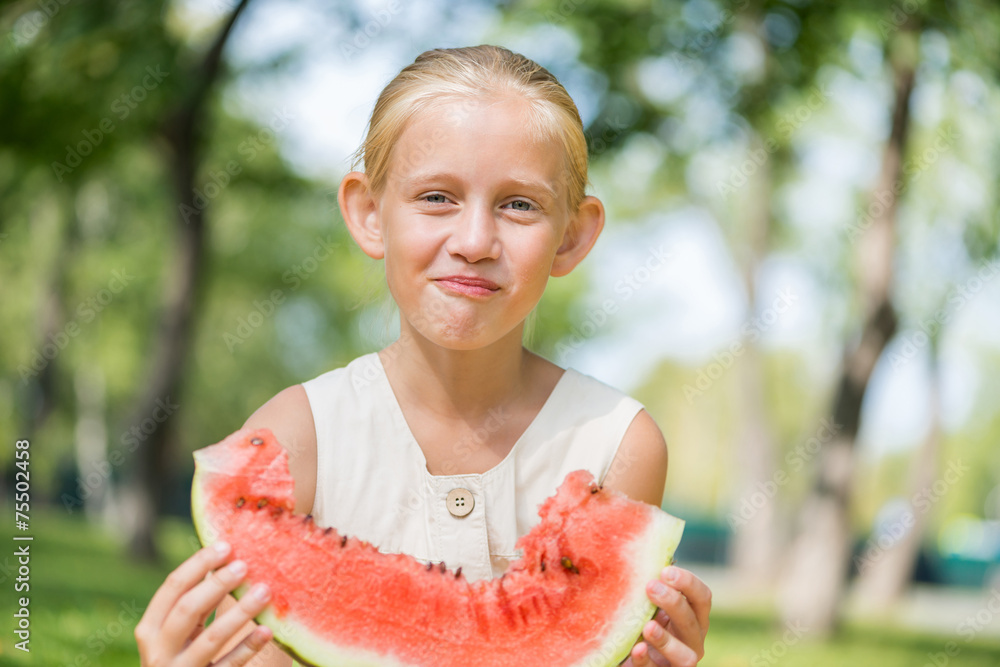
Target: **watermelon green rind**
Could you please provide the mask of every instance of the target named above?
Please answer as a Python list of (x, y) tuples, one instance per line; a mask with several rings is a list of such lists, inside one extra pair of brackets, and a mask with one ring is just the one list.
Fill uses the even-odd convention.
[[(631, 649), (639, 638), (644, 624), (653, 617), (656, 609), (645, 593), (645, 582), (658, 577), (660, 571), (669, 564), (680, 542), (685, 522), (665, 513), (659, 513), (644, 535), (635, 541), (640, 550), (632, 560), (634, 564), (634, 585), (629, 587), (631, 597), (623, 601), (620, 609), (611, 621), (611, 629), (607, 634), (609, 639), (607, 645), (598, 651), (597, 655), (608, 655), (607, 663), (602, 663), (609, 667), (617, 665), (629, 655)], [(594, 667), (594, 655), (590, 655), (572, 667)]]
[[(618, 613), (611, 621), (611, 629), (608, 633), (609, 643), (595, 654), (608, 657), (603, 664), (609, 667), (617, 665), (627, 657), (632, 647), (639, 638), (643, 624), (653, 617), (656, 608), (649, 600), (641, 586), (648, 579), (642, 577), (641, 573), (655, 572), (669, 563), (670, 557), (663, 554), (673, 554), (679, 544), (685, 523), (665, 514), (658, 516), (655, 524), (648, 529), (649, 539), (644, 537), (637, 540), (643, 549), (635, 558), (637, 578), (643, 583), (634, 587), (633, 597), (624, 601)], [(257, 622), (271, 628), (277, 641), (303, 665), (312, 665), (331, 660), (340, 667), (413, 667), (387, 657), (353, 651), (315, 639), (306, 632), (295, 642), (298, 627), (293, 618), (279, 619), (269, 607), (256, 617)], [(572, 667), (594, 667), (594, 653)], [(240, 598), (250, 587), (243, 584), (233, 594)]]
[[(379, 664), (370, 660), (362, 661), (344, 655), (341, 647), (324, 647), (324, 642), (313, 640), (308, 633), (301, 633), (305, 636), (296, 644), (292, 644), (298, 629), (293, 619), (279, 619), (269, 606), (254, 618), (258, 624), (265, 625), (272, 630), (274, 640), (279, 644), (300, 663), (307, 666), (315, 666), (314, 660), (321, 661), (323, 656), (337, 655), (339, 663), (347, 667), (368, 667)], [(210, 524), (203, 509), (207, 506), (204, 497), (204, 477), (208, 474), (205, 467), (196, 465), (192, 486), (192, 516), (196, 535), (203, 546), (210, 546), (217, 541), (214, 528)], [(232, 595), (238, 600), (250, 590), (251, 584), (243, 583), (232, 591)], [(383, 660), (382, 664), (388, 667), (395, 667)], [(197, 462), (198, 452), (194, 453)]]
[[(602, 541), (608, 539), (615, 544), (610, 547), (613, 554), (617, 549), (619, 561), (628, 567), (618, 569), (615, 578), (605, 581), (617, 581), (614, 590), (621, 590), (623, 594), (611, 600), (612, 607), (601, 606), (599, 617), (595, 617), (593, 607), (589, 610), (593, 632), (584, 629), (584, 634), (593, 634), (591, 638), (582, 637), (579, 641), (592, 640), (585, 653), (576, 653), (581, 656), (571, 667), (595, 667), (600, 665), (615, 666), (626, 657), (640, 634), (642, 627), (655, 611), (655, 607), (645, 596), (645, 582), (658, 577), (663, 567), (668, 564), (679, 542), (683, 528), (684, 522), (659, 510), (640, 503), (631, 503), (634, 507), (630, 512), (637, 513), (636, 507), (645, 507), (640, 513), (644, 522), (634, 527), (641, 532), (615, 536), (615, 523), (609, 531), (608, 515), (601, 518), (605, 526), (598, 535)], [(227, 516), (208, 518), (206, 509), (211, 503), (204, 490), (211, 484), (217, 484), (220, 477), (229, 478), (232, 465), (224, 446), (248, 442), (251, 437), (262, 436), (268, 441), (268, 446), (274, 444), (280, 452), (280, 456), (262, 466), (248, 466), (232, 478), (239, 480), (238, 488), (242, 496), (244, 487), (258, 489), (263, 485), (267, 490), (267, 497), (271, 498), (276, 513), (272, 514), (270, 507), (255, 514), (250, 506), (251, 514), (243, 517), (258, 521), (268, 514), (281, 515), (279, 507), (289, 510), (283, 514), (284, 518), (271, 526), (278, 526), (273, 534), (286, 541), (284, 547), (293, 547), (291, 535), (281, 538), (282, 533), (277, 532), (282, 524), (303, 520), (303, 515), (292, 515), (291, 477), (287, 470), (287, 455), (267, 430), (237, 432), (215, 447), (196, 452), (196, 469), (192, 492), (192, 512), (197, 533), (202, 543), (208, 545), (216, 541), (219, 537), (210, 522), (214, 520), (226, 522), (240, 519)], [(386, 652), (374, 653), (356, 642), (354, 646), (331, 643), (314, 631), (316, 624), (304, 622), (302, 616), (296, 616), (296, 607), (287, 607), (276, 613), (277, 599), (281, 595), (277, 593), (271, 604), (255, 620), (272, 628), (275, 640), (299, 661), (308, 665), (335, 665), (347, 667), (422, 667), (439, 661), (428, 663), (428, 651), (423, 652), (416, 662), (404, 661), (402, 654), (393, 656)], [(551, 515), (547, 535), (537, 534), (541, 539), (529, 545), (530, 539), (546, 521), (545, 519), (522, 539), (529, 541), (517, 543), (519, 547), (525, 546), (536, 551), (532, 566), (527, 557), (511, 565), (507, 572), (513, 576), (508, 582), (523, 581), (526, 574), (532, 582), (535, 576), (526, 567), (534, 567), (537, 575), (537, 550), (551, 548), (553, 536), (552, 530), (560, 531), (569, 524), (559, 522), (576, 521), (576, 531), (586, 526), (586, 532), (590, 532), (590, 523), (595, 517), (585, 509), (583, 514), (573, 514), (577, 504), (609, 497), (605, 494), (591, 497), (590, 493), (583, 493), (580, 501), (580, 483), (582, 478), (578, 477), (575, 482), (577, 495), (568, 495), (562, 502), (554, 495), (539, 511), (545, 513), (546, 507)], [(243, 539), (252, 534), (255, 542), (258, 538), (257, 530), (267, 531), (268, 522), (243, 524)], [(299, 598), (316, 589), (296, 584), (297, 579), (293, 579), (285, 584), (299, 589)], [(240, 535), (231, 533), (236, 523), (218, 523), (225, 530), (231, 530), (226, 539), (235, 538), (238, 542)], [(315, 605), (310, 609), (307, 603), (307, 608), (301, 608), (308, 616), (329, 608)], [(273, 542), (262, 555), (269, 562), (276, 563), (271, 549), (275, 548)], [(394, 634), (394, 625), (392, 619), (388, 619), (384, 626), (376, 629)], [(250, 575), (247, 583), (233, 592), (236, 597), (240, 597), (249, 589)], [(577, 642), (574, 634), (571, 639), (563, 635), (560, 640), (568, 645)], [(415, 576), (406, 572), (413, 572), (402, 566), (400, 576)], [(550, 578), (547, 585), (544, 581), (539, 582), (540, 587), (551, 586), (553, 582)], [(431, 643), (430, 655), (435, 658), (433, 651), (438, 645)], [(587, 551), (577, 552), (582, 559), (587, 558)], [(571, 607), (565, 613), (572, 613), (570, 617), (553, 617), (570, 619), (574, 615)], [(429, 641), (432, 635), (426, 635), (420, 641)], [(497, 660), (487, 660), (482, 664), (494, 664)], [(333, 533), (339, 546), (339, 533)], [(453, 663), (447, 658), (439, 664)], [(586, 560), (581, 560), (580, 565), (583, 570)], [(263, 544), (267, 542), (266, 534), (261, 539)], [(320, 533), (324, 532), (317, 527), (313, 532)], [(479, 587), (477, 594), (484, 593), (483, 588)], [(592, 493), (596, 493), (596, 489), (591, 482)], [(477, 586), (491, 582), (475, 582)], [(359, 544), (358, 540), (352, 537), (352, 543)], [(515, 642), (519, 644), (524, 639), (516, 638)], [(239, 512), (228, 511), (235, 517)], [(423, 573), (416, 575), (417, 579), (422, 578)], [(484, 647), (487, 653), (491, 652), (489, 647)], [(219, 497), (217, 488), (213, 493)], [(408, 561), (418, 562), (403, 556)], [(589, 569), (592, 577), (595, 570)], [(621, 496), (613, 492), (611, 496)], [(377, 640), (373, 645), (380, 646)], [(597, 555), (603, 551), (598, 548)], [(599, 635), (601, 642), (595, 640)], [(592, 563), (585, 567), (592, 568)], [(219, 457), (220, 449), (223, 455)], [(442, 644), (441, 650), (446, 650)]]

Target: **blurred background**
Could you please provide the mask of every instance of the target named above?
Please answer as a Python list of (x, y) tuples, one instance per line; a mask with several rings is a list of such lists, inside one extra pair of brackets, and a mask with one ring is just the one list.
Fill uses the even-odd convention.
[[(16, 650), (13, 620), (18, 565), (11, 546), (0, 554), (0, 665), (135, 665), (134, 625), (165, 574), (198, 547), (188, 519), (193, 450), (221, 439), (277, 391), (389, 344), (396, 328), (378, 265), (355, 248), (336, 209), (336, 193), (379, 90), (424, 49), (495, 42), (533, 58), (556, 74), (578, 103), (591, 145), (591, 190), (609, 208), (607, 229), (589, 258), (571, 276), (552, 280), (534, 319), (530, 348), (631, 393), (648, 406), (670, 443), (671, 464), (662, 507), (688, 521), (679, 560), (713, 586), (715, 606), (704, 665), (1000, 665), (1000, 131), (1000, 6), (984, 0), (654, 2), (583, 0), (509, 2), (218, 0), (161, 2), (30, 0), (0, 6), (0, 429), (4, 534), (31, 534), (31, 654)], [(18, 439), (30, 441), (30, 526), (19, 532), (13, 518)]]

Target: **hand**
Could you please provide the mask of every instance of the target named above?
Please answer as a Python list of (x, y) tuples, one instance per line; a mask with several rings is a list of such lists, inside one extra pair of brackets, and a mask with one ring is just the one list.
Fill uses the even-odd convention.
[(647, 586), (647, 597), (659, 608), (654, 618), (644, 626), (641, 638), (632, 649), (630, 657), (621, 663), (622, 667), (647, 667), (651, 665), (677, 667), (694, 666), (704, 655), (704, 644), (709, 624), (709, 613), (711, 606), (711, 592), (705, 584), (689, 571), (670, 565), (662, 571), (659, 580), (650, 582)]
[(135, 635), (143, 667), (237, 667), (246, 663), (266, 645), (272, 636), (271, 630), (260, 625), (238, 645), (217, 662), (211, 661), (227, 641), (266, 606), (271, 594), (265, 585), (256, 586), (226, 613), (219, 616), (206, 629), (204, 623), (210, 613), (245, 578), (246, 566), (240, 561), (234, 561), (223, 568), (231, 549), (227, 543), (218, 542), (197, 552), (174, 570), (156, 592), (135, 629)]

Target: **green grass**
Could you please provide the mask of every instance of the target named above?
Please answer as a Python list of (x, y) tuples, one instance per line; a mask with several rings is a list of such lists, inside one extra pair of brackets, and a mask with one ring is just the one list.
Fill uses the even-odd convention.
[[(35, 665), (47, 667), (134, 666), (139, 662), (132, 632), (147, 603), (170, 569), (194, 551), (193, 531), (177, 521), (164, 522), (159, 532), (169, 564), (159, 567), (131, 563), (111, 535), (58, 510), (33, 511), (30, 534), (34, 536), (33, 542), (13, 542), (7, 532), (4, 541), (6, 545), (30, 544), (30, 591), (26, 593), (14, 591), (17, 564), (13, 546), (4, 547), (0, 554), (0, 617), (4, 619), (0, 633), (0, 665)], [(26, 654), (14, 647), (13, 617), (18, 597), (30, 594), (31, 652)], [(13, 511), (2, 514), (11, 518)]]
[[(11, 546), (0, 552), (0, 618), (4, 619), (0, 634), (0, 665), (34, 665), (46, 667), (135, 667), (139, 662), (132, 634), (141, 612), (170, 569), (194, 551), (194, 535), (190, 526), (178, 521), (164, 522), (159, 533), (168, 564), (159, 568), (131, 563), (111, 536), (63, 513), (51, 512), (33, 512), (31, 554), (31, 651), (29, 655), (15, 649), (12, 617), (19, 594), (13, 592), (16, 563)], [(849, 626), (832, 642), (813, 643), (802, 640), (783, 642), (784, 628), (777, 628), (766, 616), (714, 613), (704, 667), (768, 667), (773, 665), (915, 667), (934, 664), (929, 656), (944, 652), (947, 641), (954, 641), (962, 652), (948, 661), (952, 665), (992, 667), (1000, 663), (1000, 644), (981, 641), (968, 643), (962, 637), (930, 636), (871, 626)], [(5, 543), (14, 544), (7, 533)]]

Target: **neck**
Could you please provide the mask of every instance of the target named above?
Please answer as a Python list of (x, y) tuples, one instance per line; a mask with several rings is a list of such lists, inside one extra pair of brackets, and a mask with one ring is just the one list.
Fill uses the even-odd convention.
[(420, 403), (440, 417), (451, 419), (474, 419), (499, 405), (507, 405), (524, 393), (527, 385), (528, 365), (532, 354), (522, 347), (523, 323), (499, 340), (485, 347), (469, 350), (448, 349), (435, 344), (404, 324), (400, 338), (379, 353), (388, 375), (396, 391), (404, 391), (409, 396), (417, 397)]

